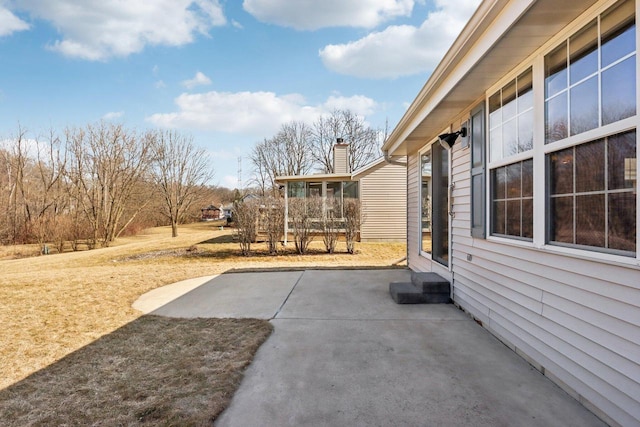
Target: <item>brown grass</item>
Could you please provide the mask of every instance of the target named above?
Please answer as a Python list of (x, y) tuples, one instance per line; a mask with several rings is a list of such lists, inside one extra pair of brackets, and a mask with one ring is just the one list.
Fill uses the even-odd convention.
[[(200, 408), (199, 398), (212, 405), (200, 411), (209, 420), (225, 407), (237, 384), (237, 377), (269, 332), (270, 325), (263, 321), (234, 321), (234, 328), (227, 327), (229, 320), (181, 320), (142, 316), (130, 306), (140, 295), (154, 288), (190, 278), (216, 274), (235, 269), (261, 269), (266, 268), (388, 266), (405, 255), (404, 244), (360, 243), (354, 256), (345, 253), (344, 243), (339, 243), (337, 250), (344, 253), (323, 254), (321, 241), (312, 243), (313, 254), (301, 256), (290, 253), (273, 257), (266, 255), (265, 244), (252, 245), (255, 257), (246, 258), (239, 255), (239, 244), (233, 241), (231, 230), (221, 230), (207, 223), (180, 227), (180, 237), (171, 238), (169, 227), (152, 229), (139, 236), (119, 239), (112, 247), (89, 251), (9, 260), (24, 248), (0, 248), (0, 321), (0, 389), (0, 418), (5, 423), (18, 405), (30, 416), (35, 414), (28, 407), (54, 409), (62, 412), (37, 415), (32, 422), (26, 417), (16, 424), (61, 424), (66, 408), (73, 414), (77, 407), (97, 407), (95, 418), (109, 424), (131, 424), (136, 420), (120, 421), (122, 416), (149, 419), (155, 417), (174, 420), (173, 424), (200, 424), (204, 418), (182, 419), (192, 406)], [(164, 375), (146, 375), (149, 381), (141, 379), (147, 369), (160, 373), (180, 368), (179, 360), (192, 360), (169, 377), (180, 379), (191, 372), (202, 376), (200, 390), (182, 395), (182, 387), (167, 381)], [(127, 381), (135, 388), (120, 391), (125, 395), (138, 396), (141, 402), (115, 406), (102, 400)], [(154, 345), (155, 338), (168, 339), (172, 336), (170, 330), (192, 344)], [(137, 341), (141, 343), (137, 348), (149, 348), (149, 360), (145, 362), (141, 354), (121, 348)], [(221, 400), (205, 393), (205, 388), (227, 397)], [(218, 352), (230, 352), (230, 359), (215, 359)], [(15, 395), (28, 399), (19, 404)], [(227, 335), (235, 337), (236, 341), (226, 341)], [(244, 350), (231, 351), (238, 346), (245, 346)], [(224, 376), (216, 372), (234, 372)], [(228, 376), (236, 379), (224, 380)]]

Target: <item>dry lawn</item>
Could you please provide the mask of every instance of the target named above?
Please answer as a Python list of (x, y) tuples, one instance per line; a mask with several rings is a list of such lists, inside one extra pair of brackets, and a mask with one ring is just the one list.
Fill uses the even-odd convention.
[(359, 243), (355, 255), (346, 254), (343, 242), (336, 249), (343, 252), (330, 255), (322, 253), (322, 242), (313, 242), (313, 254), (301, 256), (290, 253), (273, 257), (266, 254), (264, 244), (255, 245), (255, 257), (246, 258), (239, 255), (239, 245), (233, 241), (231, 230), (220, 230), (208, 222), (180, 227), (180, 237), (170, 238), (170, 229), (165, 227), (149, 230), (143, 235), (118, 240), (112, 247), (90, 251), (17, 259), (10, 259), (28, 252), (37, 253), (37, 248), (0, 248), (0, 415), (3, 425), (23, 425), (82, 424), (128, 425), (143, 421), (171, 425), (205, 425), (224, 409), (237, 386), (243, 369), (251, 360), (255, 351), (271, 332), (271, 325), (267, 321), (218, 319), (179, 320), (145, 316), (130, 307), (141, 294), (157, 287), (190, 278), (244, 269), (275, 269), (303, 267), (372, 267), (389, 266), (405, 256), (404, 244)]

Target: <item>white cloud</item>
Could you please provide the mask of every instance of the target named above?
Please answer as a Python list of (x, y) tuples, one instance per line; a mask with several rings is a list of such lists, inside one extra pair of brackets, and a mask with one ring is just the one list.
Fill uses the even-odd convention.
[(365, 116), (375, 111), (376, 103), (372, 99), (362, 96), (345, 97), (338, 95), (332, 96), (320, 105), (309, 105), (300, 94), (291, 94), (279, 96), (272, 92), (239, 92), (233, 93), (213, 91), (199, 94), (182, 93), (175, 101), (180, 111), (169, 113), (158, 113), (147, 117), (147, 121), (162, 127), (205, 130), (226, 132), (261, 138), (274, 134), (282, 124), (294, 120), (312, 123), (319, 115), (330, 112), (337, 108), (347, 108), (359, 115)]
[(159, 80), (154, 83), (155, 87), (159, 89), (165, 88), (166, 86), (165, 82), (163, 80)]
[(29, 24), (23, 21), (15, 15), (10, 11), (4, 7), (0, 6), (0, 37), (9, 35), (14, 32), (26, 30), (30, 28)]
[(58, 0), (54, 1), (22, 0), (19, 6), (34, 17), (48, 21), (59, 31), (61, 38), (49, 44), (49, 48), (67, 56), (90, 60), (105, 60), (111, 57), (123, 57), (143, 50), (146, 45), (180, 46), (193, 41), (196, 33), (206, 34), (213, 25), (224, 25), (226, 21), (219, 0), (156, 0), (152, 1), (90, 0)]
[(239, 21), (233, 20), (231, 22), (232, 26), (238, 29), (244, 29), (243, 25), (238, 22)]
[(340, 26), (373, 28), (381, 23), (400, 16), (410, 16), (415, 0), (299, 0), (295, 1), (285, 0), (244, 0), (242, 7), (260, 21), (303, 30), (313, 30), (325, 27), (333, 27)]
[(212, 83), (210, 78), (206, 76), (206, 75), (199, 71), (198, 71), (195, 76), (191, 79), (185, 80), (181, 84), (189, 89), (191, 89), (197, 86), (205, 85), (209, 85)]
[(109, 112), (102, 116), (104, 117), (101, 117), (105, 120), (113, 120), (121, 118), (124, 114), (123, 110), (118, 112)]
[(326, 67), (338, 73), (369, 78), (390, 78), (432, 71), (449, 48), (479, 4), (479, 0), (436, 0), (436, 9), (428, 14), (427, 18), (420, 27), (407, 26), (390, 26), (382, 31), (372, 33), (359, 40), (344, 44), (328, 45), (319, 51), (319, 55)]

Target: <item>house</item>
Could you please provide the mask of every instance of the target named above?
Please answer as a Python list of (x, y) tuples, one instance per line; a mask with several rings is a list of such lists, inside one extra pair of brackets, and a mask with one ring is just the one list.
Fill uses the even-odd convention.
[(434, 272), (450, 281), (452, 301), (478, 321), (484, 327), (609, 424), (627, 426), (640, 425), (640, 279), (638, 170), (638, 66), (636, 20), (638, 5), (632, 0), (484, 0), (416, 97), (382, 148), (389, 158), (407, 160), (408, 266), (416, 272)]
[(224, 219), (224, 215), (223, 211), (219, 208), (213, 205), (209, 205), (208, 207), (201, 209), (201, 221), (213, 221), (221, 219)]
[[(349, 171), (348, 144), (337, 143), (334, 147), (334, 173), (305, 175), (283, 176), (276, 177), (276, 183), (284, 186), (285, 204), (285, 244), (288, 236), (289, 210), (289, 201), (293, 198), (302, 198), (321, 197), (325, 202), (329, 199), (335, 200), (340, 208), (345, 198), (358, 198), (361, 202), (361, 214), (360, 241), (404, 241), (406, 234), (406, 164), (401, 162), (389, 163), (381, 158), (353, 172)], [(342, 217), (341, 211), (338, 217)]]

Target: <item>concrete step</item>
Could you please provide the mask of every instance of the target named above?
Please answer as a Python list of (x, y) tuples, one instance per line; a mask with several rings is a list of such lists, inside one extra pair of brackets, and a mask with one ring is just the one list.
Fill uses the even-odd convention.
[(426, 302), (424, 296), (420, 290), (411, 283), (407, 282), (391, 282), (389, 285), (389, 291), (392, 298), (397, 304), (421, 304)]
[(445, 279), (435, 273), (420, 273), (412, 272), (411, 278), (412, 282), (391, 282), (389, 286), (389, 291), (393, 300), (399, 304), (429, 304), (450, 303), (450, 283)]
[(422, 293), (433, 294), (450, 294), (450, 285), (449, 281), (436, 273), (430, 272), (411, 272), (411, 281)]

